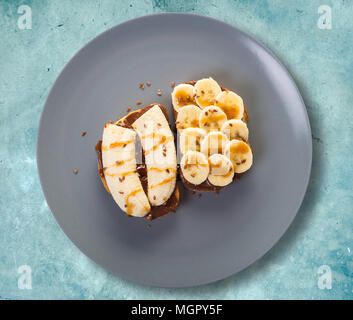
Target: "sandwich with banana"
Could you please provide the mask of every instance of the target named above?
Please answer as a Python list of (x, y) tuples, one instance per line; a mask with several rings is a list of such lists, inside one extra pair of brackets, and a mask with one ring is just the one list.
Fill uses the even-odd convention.
[(120, 208), (129, 216), (142, 217), (152, 220), (175, 211), (179, 203), (179, 191), (176, 184), (177, 170), (176, 152), (174, 138), (168, 122), (168, 115), (165, 107), (159, 104), (152, 104), (144, 108), (132, 112), (114, 123), (106, 123), (103, 130), (103, 136), (96, 146), (98, 158), (98, 169), (100, 177), (105, 188), (111, 195)]
[(248, 114), (241, 97), (235, 93), (221, 86), (213, 78), (206, 78), (196, 81), (185, 82), (175, 86), (171, 95), (179, 138), (179, 148), (181, 156), (180, 167), (180, 177), (185, 187), (194, 191), (208, 192), (212, 191), (219, 192), (223, 188), (235, 181), (253, 165), (253, 155), (249, 140), (249, 131), (247, 126)]

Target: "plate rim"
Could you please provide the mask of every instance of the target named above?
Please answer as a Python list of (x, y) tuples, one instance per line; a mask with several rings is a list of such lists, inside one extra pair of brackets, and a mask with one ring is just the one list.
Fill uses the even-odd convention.
[[(107, 272), (122, 279), (130, 281), (133, 283), (147, 286), (163, 288), (186, 288), (199, 286), (213, 283), (231, 277), (252, 265), (259, 260), (277, 244), (288, 230), (298, 213), (301, 207), (309, 185), (311, 175), (313, 151), (312, 140), (312, 132), (309, 117), (305, 103), (297, 85), (294, 79), (288, 70), (275, 54), (263, 44), (248, 33), (229, 23), (209, 16), (199, 14), (184, 12), (160, 12), (141, 16), (124, 21), (113, 26), (95, 36), (81, 47), (66, 63), (56, 78), (51, 87), (41, 111), (37, 134), (36, 145), (36, 162), (40, 185), (46, 202), (57, 224), (65, 235), (75, 247), (85, 255), (88, 259)], [(132, 24), (138, 21), (148, 18), (156, 18), (167, 15), (174, 16), (192, 16), (220, 24), (232, 29), (250, 40), (271, 56), (284, 72), (288, 78), (299, 98), (301, 107), (304, 112), (305, 126), (308, 131), (308, 146), (309, 148), (307, 173), (305, 171), (305, 176), (304, 187), (299, 195), (300, 200), (293, 216), (286, 224), (282, 231), (271, 246), (255, 258), (251, 259), (248, 264), (229, 273), (206, 281), (196, 281), (190, 284), (164, 284), (146, 281), (136, 280), (131, 277), (126, 276), (112, 270), (107, 266), (96, 261), (88, 254), (86, 250), (76, 243), (67, 233), (60, 222), (59, 222), (55, 213), (47, 199), (47, 193), (44, 187), (44, 178), (41, 173), (39, 155), (39, 142), (43, 126), (44, 116), (49, 104), (48, 102), (53, 94), (54, 89), (59, 81), (81, 53), (93, 42), (118, 28), (123, 25)]]

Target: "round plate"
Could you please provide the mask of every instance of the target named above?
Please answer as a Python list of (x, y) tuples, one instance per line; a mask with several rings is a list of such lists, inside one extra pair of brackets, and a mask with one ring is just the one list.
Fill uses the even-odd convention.
[[(43, 190), (48, 204), (60, 226), (76, 246), (95, 262), (117, 275), (141, 284), (168, 287), (194, 286), (215, 281), (231, 275), (248, 266), (263, 255), (279, 240), (294, 218), (304, 197), (310, 174), (312, 154), (311, 130), (304, 104), (295, 84), (286, 70), (270, 52), (245, 33), (225, 23), (206, 17), (188, 14), (170, 13), (146, 16), (123, 23), (101, 34), (79, 51), (67, 65), (56, 81), (48, 97), (40, 121), (37, 150), (38, 169)], [(180, 205), (177, 211), (151, 223), (145, 219), (131, 218), (123, 213), (103, 187), (98, 174), (94, 146), (101, 137), (104, 123), (125, 115), (128, 107), (137, 109), (136, 101), (141, 100), (144, 106), (157, 101), (169, 108), (170, 120), (174, 120), (171, 103), (171, 83), (198, 79), (211, 76), (223, 86), (238, 93), (243, 98), (249, 114), (250, 139), (254, 154), (254, 165), (241, 180), (225, 188), (219, 195), (206, 193), (200, 198), (181, 187)], [(139, 83), (149, 81), (153, 84), (143, 90), (139, 88)], [(81, 131), (87, 131), (87, 135), (82, 138)], [(78, 175), (73, 173), (74, 168), (79, 170)], [(163, 96), (156, 95), (159, 88)]]

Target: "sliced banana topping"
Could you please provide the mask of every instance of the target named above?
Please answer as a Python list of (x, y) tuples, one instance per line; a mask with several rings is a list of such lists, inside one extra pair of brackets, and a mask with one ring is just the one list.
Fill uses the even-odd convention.
[(210, 170), (210, 174), (215, 175), (224, 175), (226, 174), (233, 169), (233, 166), (231, 161), (225, 155), (221, 154), (213, 154), (208, 158)]
[(205, 155), (199, 152), (195, 151), (189, 151), (182, 157), (180, 166), (183, 175), (185, 179), (191, 183), (196, 185), (200, 184), (206, 180), (209, 174), (209, 164), (207, 159)]
[(207, 134), (207, 135), (201, 142), (201, 152), (205, 154), (207, 157), (213, 154), (220, 153), (221, 155), (224, 151), (226, 146), (229, 141), (229, 140), (226, 135), (221, 132), (215, 131)]
[(179, 148), (182, 154), (184, 154), (188, 151), (200, 151), (200, 148), (201, 142), (206, 135), (206, 131), (200, 128), (187, 128), (181, 132)]
[(243, 101), (241, 97), (235, 93), (231, 91), (226, 90), (221, 92), (220, 92), (215, 99), (215, 105), (219, 107), (224, 111), (227, 116), (228, 119), (242, 119), (244, 112), (244, 108)]
[(177, 116), (176, 122), (176, 126), (178, 130), (181, 130), (192, 127), (199, 127), (199, 118), (201, 113), (201, 109), (197, 106), (193, 105), (189, 105), (180, 109)]
[(221, 89), (217, 82), (210, 77), (211, 78), (207, 78), (203, 79), (197, 81), (194, 87), (194, 92), (196, 103), (202, 108), (204, 108), (211, 105), (214, 105), (216, 97), (221, 91)]
[(192, 85), (188, 84), (178, 84), (174, 89), (172, 93), (172, 102), (175, 112), (179, 112), (181, 108), (182, 108), (189, 105), (196, 105), (196, 102), (194, 98), (194, 88)]
[(146, 167), (147, 169), (148, 191), (148, 199), (153, 206), (157, 206), (161, 205), (167, 201), (175, 189), (177, 164), (175, 147), (174, 142), (174, 137), (171, 131), (167, 120), (159, 106), (155, 105), (135, 121), (132, 126), (138, 134), (144, 151)]
[(246, 123), (239, 119), (231, 119), (224, 123), (221, 129), (222, 132), (231, 140), (235, 139), (239, 140), (243, 140), (245, 142), (249, 141), (248, 140), (249, 131), (247, 127)]
[(107, 185), (114, 199), (121, 209), (129, 215), (140, 217), (145, 216), (151, 209), (148, 199), (143, 189), (136, 169), (135, 148), (135, 143), (136, 133), (132, 130), (111, 124), (107, 124), (104, 129), (102, 143), (102, 154), (103, 170)]
[(246, 171), (251, 167), (253, 160), (253, 156), (252, 151), (249, 145), (246, 143), (242, 141), (236, 140), (231, 140), (227, 145), (225, 149), (225, 155), (231, 160), (233, 164), (234, 170), (237, 173), (242, 173)]
[[(220, 87), (215, 80), (210, 77), (198, 80), (195, 85), (183, 84), (176, 86), (172, 94), (174, 108), (177, 113), (176, 126), (180, 134), (179, 149), (182, 156), (182, 162), (187, 164), (184, 169), (181, 165), (182, 172), (186, 180), (196, 185), (202, 183), (208, 170), (208, 180), (212, 185), (222, 187), (228, 185), (233, 181), (235, 173), (242, 173), (251, 167), (253, 159), (252, 151), (249, 144), (249, 131), (246, 123), (248, 116), (242, 98), (234, 92)], [(201, 152), (208, 161), (209, 165), (207, 169), (196, 165), (192, 166), (187, 162), (200, 157)], [(193, 86), (193, 93), (190, 92)]]
[(217, 186), (225, 186), (229, 184), (233, 181), (234, 173), (233, 165), (231, 161), (225, 156), (221, 154), (213, 154), (213, 155), (209, 157), (208, 161), (209, 161), (210, 172), (208, 178), (209, 182), (214, 185)]
[(220, 130), (223, 125), (227, 120), (227, 116), (226, 115), (219, 107), (213, 106), (208, 106), (203, 109), (200, 115), (199, 120), (199, 127), (209, 132), (210, 131), (216, 131)]

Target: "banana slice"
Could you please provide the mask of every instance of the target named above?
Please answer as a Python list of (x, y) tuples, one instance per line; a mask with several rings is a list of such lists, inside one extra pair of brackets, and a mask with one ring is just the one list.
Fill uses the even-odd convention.
[(224, 111), (227, 116), (228, 120), (231, 119), (243, 119), (244, 109), (243, 101), (241, 97), (235, 93), (231, 91), (226, 90), (221, 92), (220, 92), (215, 99), (215, 105), (219, 107)]
[(196, 103), (202, 108), (204, 108), (211, 105), (214, 105), (215, 100), (219, 93), (221, 93), (221, 89), (217, 82), (210, 77), (211, 78), (207, 78), (203, 79), (197, 81), (194, 87), (194, 92)]
[(226, 146), (229, 141), (229, 140), (226, 135), (221, 132), (211, 132), (207, 134), (207, 135), (201, 142), (201, 152), (205, 154), (207, 156), (218, 153), (222, 154), (224, 151)]
[(226, 115), (219, 107), (213, 106), (208, 106), (203, 109), (200, 115), (199, 120), (199, 127), (205, 130), (208, 131), (220, 130), (223, 125), (227, 120), (227, 116)]
[(182, 173), (185, 179), (191, 183), (195, 185), (199, 185), (206, 180), (209, 174), (209, 164), (207, 159), (205, 155), (199, 152), (195, 151), (189, 151), (182, 157), (180, 165)]
[(144, 153), (147, 170), (148, 192), (148, 198), (152, 206), (157, 206), (161, 205), (167, 201), (175, 189), (177, 168), (176, 154), (174, 141), (174, 137), (171, 131), (167, 120), (159, 106), (155, 105), (136, 120), (132, 125), (139, 136)]
[(236, 140), (231, 140), (227, 145), (225, 149), (225, 155), (232, 161), (235, 173), (241, 173), (247, 171), (252, 165), (253, 160), (253, 156), (252, 151), (249, 145), (242, 141)]
[(198, 127), (199, 125), (199, 118), (201, 113), (201, 109), (197, 106), (193, 105), (189, 105), (179, 109), (179, 110), (176, 121), (176, 126), (178, 130), (182, 130), (191, 127)]
[(103, 170), (107, 185), (114, 199), (121, 209), (129, 215), (140, 217), (145, 216), (151, 209), (148, 199), (143, 189), (136, 169), (135, 148), (135, 142), (136, 134), (133, 130), (110, 124), (106, 124), (103, 132), (102, 145), (102, 154)]
[(210, 170), (210, 174), (213, 175), (224, 175), (231, 171), (233, 167), (232, 163), (225, 155), (221, 154), (213, 154), (208, 158)]
[(246, 123), (239, 119), (231, 119), (224, 123), (221, 129), (222, 132), (231, 140), (235, 139), (239, 140), (243, 140), (245, 142), (249, 141), (248, 140), (249, 131), (247, 127)]
[(180, 136), (180, 143), (179, 147), (182, 154), (184, 154), (188, 151), (200, 151), (200, 146), (201, 142), (206, 135), (207, 134), (205, 130), (198, 128), (188, 128), (184, 130), (183, 130)]
[(180, 109), (188, 105), (196, 105), (196, 102), (194, 98), (194, 88), (192, 85), (188, 84), (178, 84), (174, 89), (171, 95), (172, 95), (172, 103), (175, 111), (179, 113)]
[(214, 185), (217, 186), (225, 186), (229, 184), (233, 181), (234, 173), (233, 165), (231, 161), (224, 155), (220, 154), (213, 154), (213, 155), (209, 157), (208, 162), (209, 160), (210, 172), (208, 178), (209, 182)]

